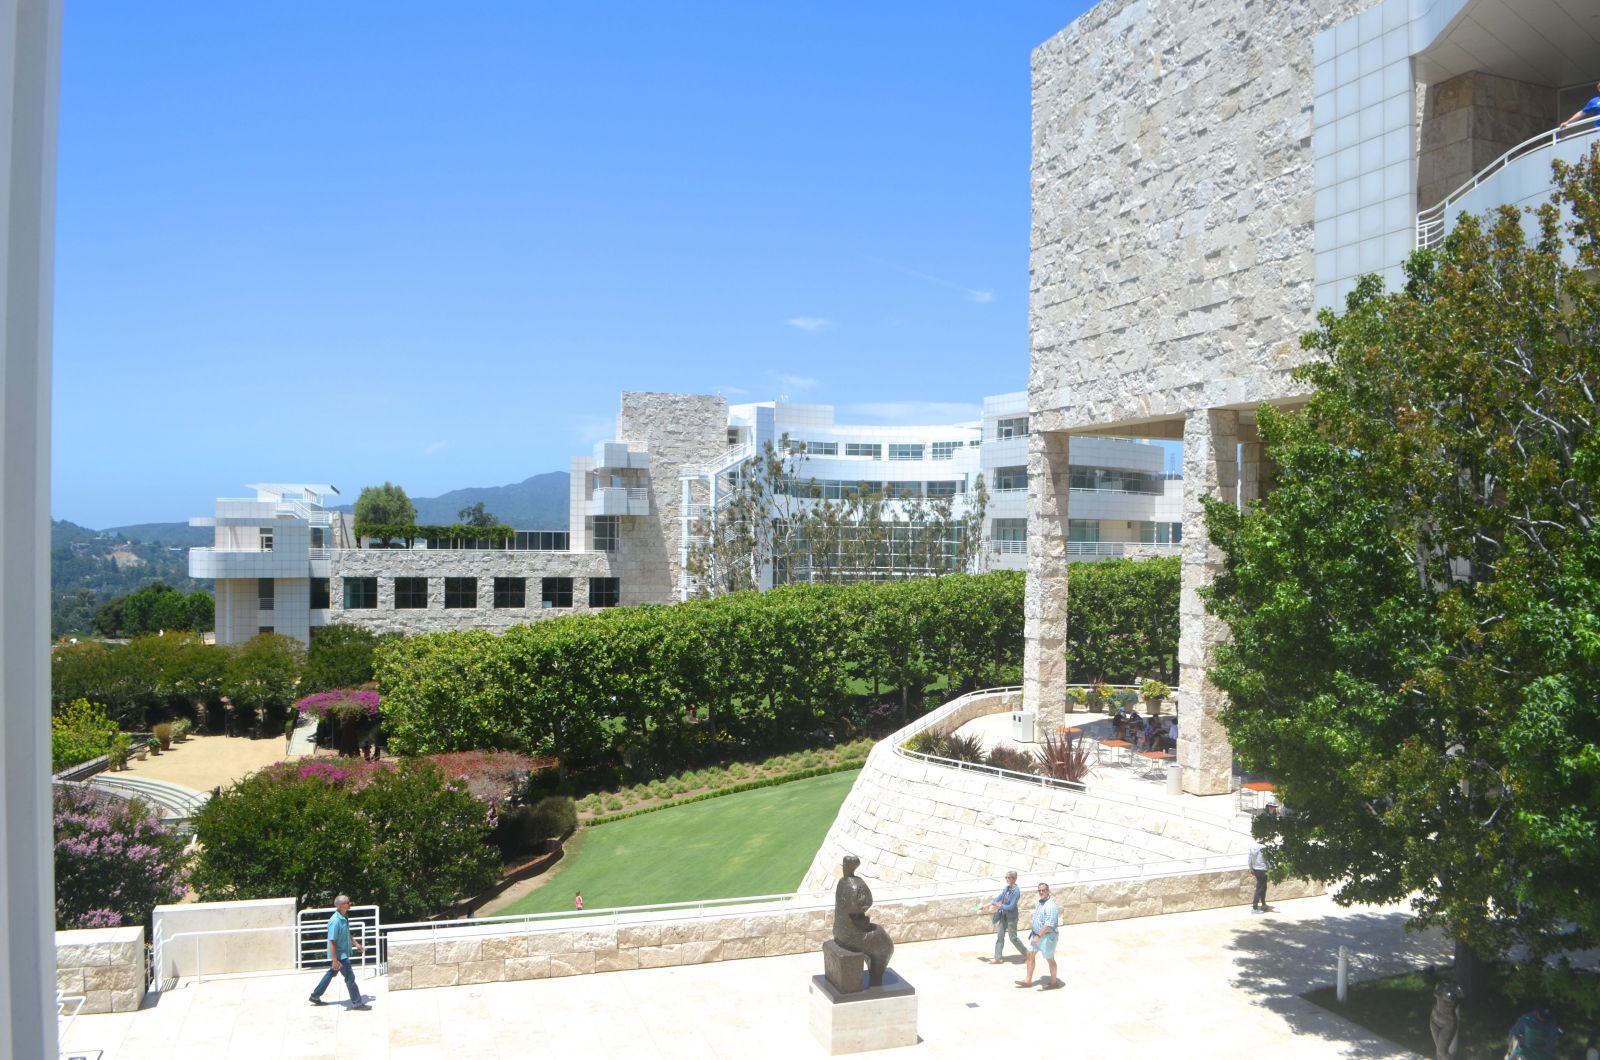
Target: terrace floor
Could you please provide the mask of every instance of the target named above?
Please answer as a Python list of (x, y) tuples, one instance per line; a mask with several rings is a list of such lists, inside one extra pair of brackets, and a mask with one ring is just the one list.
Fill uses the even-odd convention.
[[(918, 989), (920, 1044), (878, 1055), (968, 1058), (992, 1054), (1014, 1060), (1045, 1056), (1118, 1057), (1401, 1057), (1410, 1053), (1304, 1001), (1298, 994), (1333, 981), (1337, 947), (1344, 943), (1354, 951), (1353, 979), (1377, 977), (1413, 965), (1448, 961), (1449, 946), (1433, 935), (1406, 934), (1400, 908), (1339, 908), (1326, 896), (1283, 903), (1268, 915), (1254, 915), (1240, 907), (1068, 927), (1059, 952), (1065, 990), (1018, 989), (1020, 958), (1001, 968), (982, 963), (992, 943), (983, 936), (910, 944), (897, 948), (892, 965)], [(136, 1013), (81, 1016), (69, 1027), (63, 1055), (108, 1060), (178, 1057), (431, 1059), (461, 1056), (818, 1057), (826, 1055), (808, 1030), (808, 982), (822, 967), (817, 954), (388, 994), (383, 978), (365, 972), (360, 981), (374, 1008), (364, 1012), (306, 1004), (315, 973), (209, 980), (168, 991)], [(327, 996), (342, 997), (337, 980)]]

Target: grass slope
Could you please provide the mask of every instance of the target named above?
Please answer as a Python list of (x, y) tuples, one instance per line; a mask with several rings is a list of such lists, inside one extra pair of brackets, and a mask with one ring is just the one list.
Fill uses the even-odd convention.
[(588, 908), (622, 906), (777, 893), (793, 890), (798, 885), (859, 771), (849, 771), (721, 797), (581, 830), (562, 862), (544, 884), (499, 914), (571, 910), (574, 890), (582, 890)]

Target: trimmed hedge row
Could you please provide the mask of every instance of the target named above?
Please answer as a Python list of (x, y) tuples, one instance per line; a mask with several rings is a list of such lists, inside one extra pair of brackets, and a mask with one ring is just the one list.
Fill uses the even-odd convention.
[(865, 760), (861, 760), (805, 769), (778, 777), (770, 777), (749, 781), (684, 798), (597, 817), (587, 822), (586, 827), (592, 827), (642, 815), (664, 809), (687, 805), (727, 795), (785, 784), (791, 782), (863, 768)]

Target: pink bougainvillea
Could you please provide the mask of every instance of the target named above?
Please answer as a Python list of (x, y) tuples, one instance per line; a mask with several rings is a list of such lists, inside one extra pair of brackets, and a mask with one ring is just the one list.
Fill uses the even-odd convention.
[(186, 892), (188, 865), (183, 838), (167, 830), (143, 804), (105, 796), (77, 786), (57, 785), (54, 795), (56, 922), (57, 929), (105, 927), (146, 923), (155, 905), (180, 901)]
[(301, 716), (313, 716), (326, 719), (330, 714), (338, 718), (365, 716), (372, 719), (380, 715), (381, 701), (379, 693), (372, 690), (340, 689), (316, 693), (297, 700), (295, 705)]

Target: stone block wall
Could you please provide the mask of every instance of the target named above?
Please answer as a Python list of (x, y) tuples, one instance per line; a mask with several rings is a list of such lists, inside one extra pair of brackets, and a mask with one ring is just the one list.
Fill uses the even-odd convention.
[(85, 1000), (78, 1014), (137, 1011), (145, 996), (145, 932), (142, 926), (60, 931), (55, 932), (57, 988), (64, 996), (82, 996)]
[(1226, 817), (1183, 816), (1160, 804), (1149, 806), (905, 757), (895, 752), (901, 743), (925, 727), (946, 732), (975, 717), (1014, 709), (1015, 692), (961, 697), (877, 744), (828, 832), (799, 889), (805, 892), (829, 887), (846, 852), (861, 857), (863, 877), (891, 884), (907, 885), (1001, 875), (1009, 869), (1056, 883), (1123, 866), (1244, 853), (1250, 838)]
[(1433, 206), (1514, 146), (1557, 125), (1566, 115), (1557, 110), (1557, 89), (1473, 71), (1426, 88), (1418, 158), (1417, 197), (1419, 210)]
[[(388, 940), (388, 983), (391, 991), (521, 980), (814, 952), (821, 970), (820, 945), (831, 936), (832, 902), (825, 894), (795, 905), (732, 908), (721, 915), (644, 923), (603, 925), (591, 920), (547, 923), (538, 927), (500, 925), (393, 933)], [(1068, 884), (1054, 889), (1066, 925), (1245, 904), (1251, 896), (1254, 878), (1242, 867), (1188, 873)], [(993, 929), (987, 914), (973, 910), (1000, 889), (1000, 881), (986, 879), (941, 895), (878, 900), (869, 914), (899, 943), (990, 935)], [(1271, 889), (1274, 901), (1321, 892), (1318, 887), (1290, 880)]]
[[(162, 984), (187, 976), (246, 972), (290, 970), (296, 967), (295, 948), (296, 900), (291, 898), (163, 905), (156, 907), (151, 918), (156, 939), (160, 940), (157, 971)], [(195, 937), (195, 932), (234, 932), (230, 934)]]

